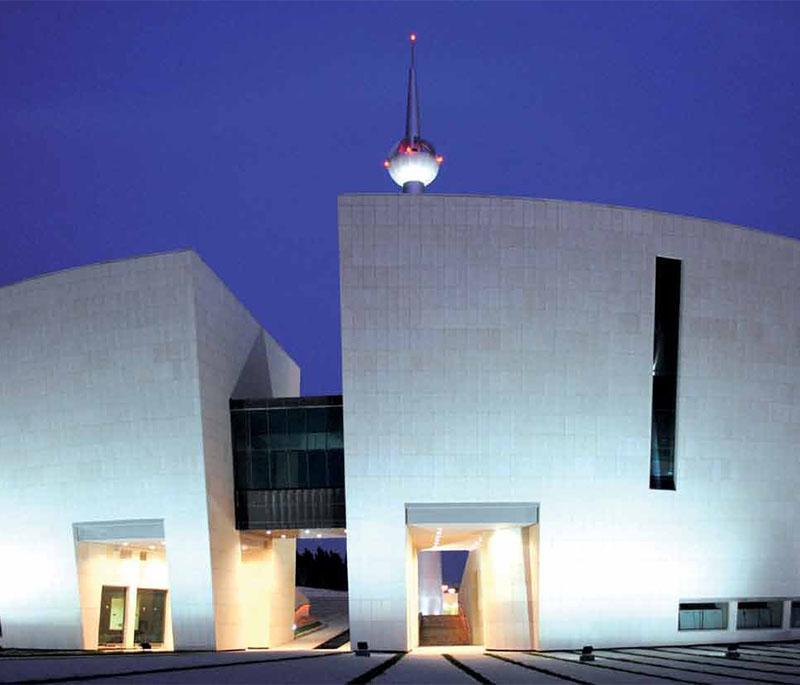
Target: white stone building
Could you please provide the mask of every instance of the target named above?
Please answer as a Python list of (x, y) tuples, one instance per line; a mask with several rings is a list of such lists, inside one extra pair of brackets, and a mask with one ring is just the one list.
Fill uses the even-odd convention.
[[(377, 649), (409, 650), (418, 644), (418, 555), (421, 550), (471, 549), (459, 597), (474, 639), (489, 648), (513, 649), (686, 643), (800, 638), (800, 241), (717, 222), (610, 206), (526, 198), (408, 195), (344, 195), (339, 202), (341, 305), (351, 639)], [(672, 296), (674, 321), (662, 324), (655, 304), (657, 259), (679, 273), (662, 287), (667, 320)], [(678, 365), (662, 374), (662, 331)], [(672, 374), (673, 399), (659, 379)]]
[[(341, 430), (341, 398), (299, 398), (299, 368), (191, 250), (65, 270), (0, 288), (0, 577), (0, 646), (71, 648), (237, 648), (281, 645), (293, 637), (295, 536), (342, 534), (346, 502), (351, 640), (373, 649), (408, 650), (420, 644), (420, 615), (441, 612), (439, 560), (420, 553), (467, 549), (469, 556), (458, 591), (459, 619), (473, 644), (504, 649), (723, 642), (800, 637), (800, 308), (800, 241), (715, 222), (624, 208), (524, 198), (408, 194), (342, 196), (339, 207), (344, 423)], [(266, 444), (274, 428), (280, 447)]]
[(124, 648), (143, 641), (164, 648), (232, 648), (278, 644), (292, 638), (295, 539), (264, 540), (244, 551), (234, 523), (234, 496), (229, 399), (240, 397), (291, 397), (299, 394), (299, 369), (193, 251), (185, 251), (94, 265), (55, 273), (0, 288), (0, 517), (4, 523), (0, 538), (0, 645), (39, 648), (97, 648), (98, 640)]

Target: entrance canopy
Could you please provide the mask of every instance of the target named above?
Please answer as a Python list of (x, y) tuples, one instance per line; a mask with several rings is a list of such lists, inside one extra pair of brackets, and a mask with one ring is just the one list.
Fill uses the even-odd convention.
[(535, 503), (504, 502), (500, 503), (406, 503), (406, 523), (409, 528), (415, 548), (422, 550), (427, 549), (459, 549), (464, 550), (475, 549), (479, 546), (484, 534), (499, 529), (530, 526), (538, 523), (539, 505)]
[(539, 507), (538, 503), (516, 502), (488, 503), (406, 503), (406, 524), (410, 526), (453, 526), (457, 527), (474, 526), (489, 527), (526, 526), (538, 523)]

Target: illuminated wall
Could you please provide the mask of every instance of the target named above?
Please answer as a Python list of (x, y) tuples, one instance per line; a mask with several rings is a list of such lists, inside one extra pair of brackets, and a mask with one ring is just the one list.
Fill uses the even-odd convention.
[(535, 648), (532, 631), (533, 619), (529, 597), (531, 585), (527, 565), (527, 540), (521, 527), (494, 530), (485, 534), (480, 549), (481, 568), (480, 573), (480, 598), (481, 602), (483, 643), (487, 649), (500, 649), (523, 650)]
[(484, 644), (483, 625), (483, 618), (481, 602), (481, 584), (480, 549), (470, 550), (459, 587), (459, 602), (469, 626), (471, 639), (474, 644)]
[[(343, 376), (351, 636), (376, 648), (406, 649), (410, 638), (404, 505), (409, 502), (537, 502), (540, 506), (538, 557), (538, 629), (541, 648), (765, 639), (765, 631), (678, 632), (679, 601), (798, 596), (800, 469), (797, 458), (800, 416), (800, 242), (716, 222), (645, 211), (581, 203), (513, 198), (399, 194), (342, 196), (339, 205)], [(677, 407), (676, 491), (649, 489), (655, 259), (658, 255), (683, 260)], [(798, 634), (775, 630), (768, 637)]]
[(94, 265), (60, 272), (0, 288), (0, 515), (9, 523), (0, 534), (0, 604), (5, 646), (76, 648), (84, 644), (72, 523), (117, 520), (163, 519), (169, 566), (173, 634), (176, 648), (243, 647), (245, 639), (239, 596), (240, 545), (233, 523), (233, 494), (228, 399), (240, 392), (259, 391), (263, 396), (299, 394), (299, 369), (193, 251), (184, 251)]
[(418, 552), (418, 594), (419, 612), (425, 615), (442, 615), (443, 602), (442, 593), (442, 561), (441, 552), (426, 551), (428, 552)]
[(241, 552), (241, 570), (239, 578), (243, 618), (244, 642), (246, 647), (261, 648), (281, 645), (294, 639), (294, 633), (296, 540), (292, 538), (265, 540), (261, 546), (247, 545)]

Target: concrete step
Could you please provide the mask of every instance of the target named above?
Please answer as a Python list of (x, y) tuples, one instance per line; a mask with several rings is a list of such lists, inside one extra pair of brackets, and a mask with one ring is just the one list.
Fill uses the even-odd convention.
[(467, 645), (471, 644), (469, 627), (465, 618), (460, 615), (422, 615), (420, 625), (420, 646)]

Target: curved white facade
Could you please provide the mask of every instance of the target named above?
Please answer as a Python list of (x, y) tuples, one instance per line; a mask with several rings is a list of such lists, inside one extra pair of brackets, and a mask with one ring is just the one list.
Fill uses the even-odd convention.
[[(496, 569), (534, 586), (528, 607), (520, 594), (494, 597), (483, 609), (497, 625), (486, 628), (486, 646), (551, 648), (723, 641), (800, 637), (800, 630), (789, 630), (788, 600), (800, 598), (800, 306), (800, 241), (716, 222), (639, 210), (573, 202), (478, 196), (345, 195), (339, 201), (343, 371), (351, 638), (376, 648), (405, 649), (415, 646), (415, 542), (405, 520), (407, 503), (532, 502), (539, 506), (538, 542), (516, 571), (499, 563)], [(676, 491), (649, 489), (655, 257), (680, 258), (683, 267), (677, 406)], [(781, 630), (735, 630), (736, 600), (776, 598), (785, 603)], [(728, 630), (678, 631), (679, 602), (727, 602), (732, 612)], [(503, 633), (502, 621), (522, 626)]]
[[(234, 516), (229, 400), (240, 392), (261, 397), (298, 395), (299, 368), (193, 251), (183, 251), (93, 265), (55, 273), (0, 288), (0, 520), (0, 618), (3, 628), (2, 645), (34, 648), (97, 648), (101, 585), (127, 587), (129, 599), (137, 587), (168, 590), (165, 648), (237, 648), (290, 640), (293, 608), (294, 540), (284, 554), (275, 548), (259, 550), (268, 560), (242, 554)], [(275, 589), (263, 579), (287, 576), (289, 585), (279, 634), (265, 635), (267, 617), (257, 638), (248, 633), (248, 619), (262, 598), (247, 584), (257, 565), (263, 589)], [(126, 644), (133, 645), (133, 600), (126, 610)], [(276, 567), (275, 559), (284, 559), (290, 573)], [(273, 613), (281, 600), (271, 600)]]

